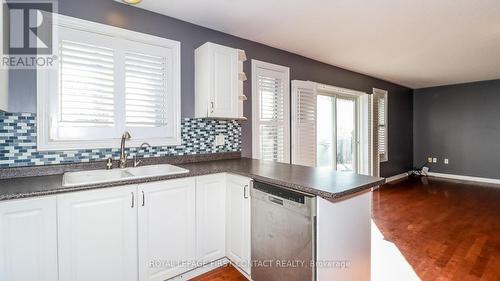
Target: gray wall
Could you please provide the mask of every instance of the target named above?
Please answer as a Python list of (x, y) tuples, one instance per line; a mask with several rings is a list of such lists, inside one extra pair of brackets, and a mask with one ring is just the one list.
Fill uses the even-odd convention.
[[(429, 165), (432, 171), (453, 174), (500, 179), (500, 80), (479, 82), (428, 88), (415, 90), (414, 97), (414, 166), (420, 166), (424, 164), (428, 156), (438, 157), (438, 163)], [(443, 163), (444, 158), (448, 158), (450, 162), (447, 166)]]
[[(176, 40), (181, 41), (181, 63), (182, 113), (183, 117), (192, 117), (194, 113), (194, 50), (207, 41), (245, 50), (248, 58), (261, 60), (290, 67), (291, 79), (309, 80), (371, 93), (373, 87), (389, 90), (389, 161), (382, 164), (382, 176), (389, 176), (407, 171), (412, 166), (412, 90), (374, 78), (332, 66), (281, 50), (188, 23), (158, 14), (125, 5), (109, 0), (59, 0), (59, 13), (71, 16)], [(36, 74), (32, 72), (11, 72), (10, 81), (10, 111), (25, 111), (36, 112), (35, 95)], [(251, 156), (251, 121), (242, 123), (243, 144), (243, 156)], [(251, 100), (245, 102), (244, 115), (251, 120)], [(251, 79), (244, 83), (244, 91), (251, 99)], [(251, 78), (250, 59), (244, 66), (244, 70), (249, 78)]]

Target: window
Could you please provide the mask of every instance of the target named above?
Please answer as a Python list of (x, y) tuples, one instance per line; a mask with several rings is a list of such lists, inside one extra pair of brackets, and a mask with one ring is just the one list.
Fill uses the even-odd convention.
[(376, 115), (376, 132), (378, 146), (378, 150), (380, 162), (388, 161), (388, 129), (387, 124), (388, 92), (383, 90), (374, 89), (373, 93), (375, 102), (374, 103)]
[(144, 140), (155, 146), (180, 144), (180, 43), (175, 41), (64, 16), (56, 15), (58, 36), (58, 69), (38, 71), (38, 150), (82, 149), (115, 147), (123, 131), (129, 131), (132, 136), (130, 146), (139, 146)]
[(252, 110), (253, 120), (252, 124), (253, 146), (253, 157), (258, 159), (288, 163), (290, 159), (289, 142), (289, 70), (290, 68), (254, 60), (252, 60)]

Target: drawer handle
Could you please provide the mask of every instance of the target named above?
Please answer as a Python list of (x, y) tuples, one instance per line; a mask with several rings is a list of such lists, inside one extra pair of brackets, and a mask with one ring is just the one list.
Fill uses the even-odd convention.
[(270, 196), (268, 198), (270, 202), (272, 202), (276, 204), (282, 205), (284, 204), (283, 200)]

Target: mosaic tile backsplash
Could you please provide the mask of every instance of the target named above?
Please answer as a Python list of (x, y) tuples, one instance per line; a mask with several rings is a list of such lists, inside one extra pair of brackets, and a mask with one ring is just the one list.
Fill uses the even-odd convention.
[[(28, 113), (8, 113), (0, 112), (0, 168), (57, 164), (88, 162), (110, 158), (119, 159), (119, 141), (116, 148), (58, 151), (37, 151), (36, 142), (36, 114)], [(241, 125), (236, 121), (229, 121), (193, 118), (183, 118), (181, 125), (182, 143), (178, 146), (153, 147), (144, 149), (134, 148), (126, 148), (130, 158), (136, 155), (140, 157), (150, 157), (201, 154), (224, 152), (241, 152)], [(225, 146), (214, 146), (215, 137), (218, 133), (226, 135)]]

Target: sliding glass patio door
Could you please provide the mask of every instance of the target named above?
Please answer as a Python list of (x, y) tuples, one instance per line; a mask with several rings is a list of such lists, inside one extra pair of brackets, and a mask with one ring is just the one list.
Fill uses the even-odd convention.
[(357, 171), (357, 130), (357, 114), (358, 98), (330, 93), (326, 93), (318, 92), (316, 101), (317, 103), (317, 110), (316, 129), (317, 133), (316, 140), (316, 167), (326, 167), (341, 171)]

